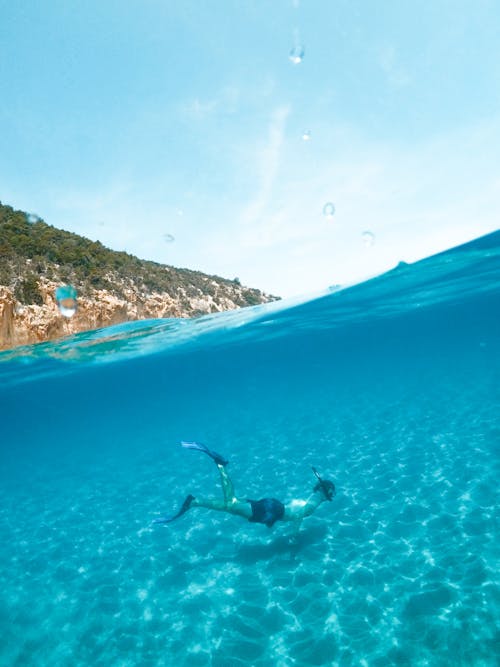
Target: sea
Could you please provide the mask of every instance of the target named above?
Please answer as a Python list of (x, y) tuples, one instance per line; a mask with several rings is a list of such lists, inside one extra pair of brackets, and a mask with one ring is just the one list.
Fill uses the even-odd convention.
[[(500, 511), (500, 231), (413, 264), (402, 263), (389, 272), (362, 283), (309, 296), (190, 320), (165, 319), (128, 323), (3, 352), (0, 363), (0, 665), (149, 667), (474, 666), (500, 665)], [(180, 447), (181, 440), (201, 442), (225, 456), (238, 498), (307, 499), (316, 483), (311, 467), (336, 485), (337, 495), (300, 524), (277, 522), (272, 528), (225, 513), (194, 507), (173, 523), (156, 525), (153, 519), (176, 512), (187, 495), (221, 498), (219, 474), (209, 456)]]

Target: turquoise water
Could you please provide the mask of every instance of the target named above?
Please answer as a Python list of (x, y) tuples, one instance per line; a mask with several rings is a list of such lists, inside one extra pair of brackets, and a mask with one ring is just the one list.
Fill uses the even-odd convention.
[[(167, 320), (132, 323), (0, 354), (1, 451), (0, 456), (0, 665), (290, 666), (329, 665), (498, 665), (500, 611), (498, 498), (500, 427), (500, 232), (413, 265), (405, 265), (366, 283), (304, 301), (281, 303), (190, 321)], [(277, 523), (272, 529), (227, 515), (194, 508), (172, 525), (151, 525), (154, 518), (174, 510), (188, 493), (210, 496), (220, 493), (217, 471), (207, 456), (180, 448), (180, 440), (200, 440), (226, 456), (237, 493), (244, 497), (306, 497), (314, 484), (311, 464), (336, 483), (338, 496), (304, 521), (298, 535), (290, 524)]]

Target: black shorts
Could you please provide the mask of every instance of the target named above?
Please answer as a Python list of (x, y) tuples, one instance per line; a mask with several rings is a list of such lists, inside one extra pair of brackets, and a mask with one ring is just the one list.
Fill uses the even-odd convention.
[(259, 500), (246, 499), (251, 504), (252, 512), (252, 516), (249, 520), (250, 522), (261, 523), (271, 528), (275, 522), (283, 518), (285, 509), (283, 503), (276, 499), (272, 498), (266, 498)]

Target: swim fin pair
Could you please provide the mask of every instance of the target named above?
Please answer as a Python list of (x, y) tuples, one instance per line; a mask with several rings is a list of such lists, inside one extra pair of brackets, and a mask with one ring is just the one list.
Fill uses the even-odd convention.
[[(217, 465), (225, 466), (228, 465), (228, 461), (224, 457), (200, 443), (182, 441), (181, 446), (187, 449), (191, 449), (203, 452), (213, 459)], [(158, 524), (168, 523), (173, 521), (183, 515), (190, 507), (192, 502), (196, 498), (190, 494), (185, 499), (179, 511), (173, 515), (155, 519), (154, 518), (153, 523)]]

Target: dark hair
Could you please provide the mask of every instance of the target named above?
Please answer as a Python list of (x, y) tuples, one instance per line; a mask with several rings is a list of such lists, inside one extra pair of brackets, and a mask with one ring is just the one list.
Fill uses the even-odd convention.
[(327, 499), (331, 501), (335, 495), (336, 492), (334, 483), (328, 480), (321, 480), (314, 486), (314, 491), (316, 492), (321, 490), (324, 494)]
[(321, 490), (324, 494), (327, 499), (331, 501), (335, 494), (335, 486), (333, 482), (327, 480), (323, 480), (314, 466), (310, 466), (313, 472), (318, 481), (318, 482), (314, 488), (314, 492)]

